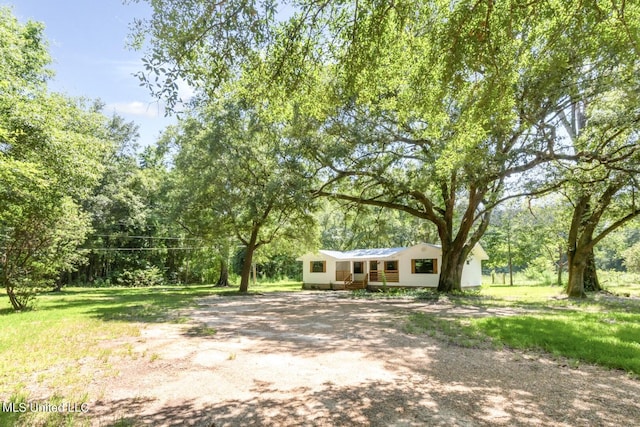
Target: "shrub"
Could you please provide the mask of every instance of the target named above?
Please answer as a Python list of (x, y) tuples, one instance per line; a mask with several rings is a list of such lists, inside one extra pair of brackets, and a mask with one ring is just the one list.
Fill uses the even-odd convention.
[(633, 272), (640, 273), (640, 243), (637, 243), (631, 247), (627, 249), (623, 252), (624, 262), (628, 272)]
[(152, 266), (144, 269), (126, 270), (119, 274), (115, 281), (119, 286), (134, 287), (145, 287), (158, 285), (164, 283), (163, 275), (159, 268)]

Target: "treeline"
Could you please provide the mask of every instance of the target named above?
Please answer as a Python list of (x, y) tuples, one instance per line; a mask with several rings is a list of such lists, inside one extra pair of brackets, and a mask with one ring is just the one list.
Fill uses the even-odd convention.
[[(287, 19), (276, 11), (283, 5), (232, 0), (219, 4), (202, 1), (164, 3), (151, 0), (152, 17), (134, 22), (132, 39), (145, 49), (140, 81), (170, 109), (180, 105), (179, 82), (187, 82), (197, 95), (181, 105), (184, 111), (177, 125), (166, 130), (155, 145), (137, 153), (135, 124), (102, 115), (100, 106), (47, 92), (49, 58), (40, 23), (19, 24), (6, 8), (1, 11), (0, 114), (0, 218), (2, 283), (17, 310), (38, 286), (78, 282), (129, 285), (199, 281), (225, 285), (236, 270), (240, 291), (247, 292), (252, 271), (268, 276), (299, 274), (294, 258), (309, 249), (408, 245), (422, 240), (442, 244), (438, 291), (459, 291), (462, 269), (473, 247), (480, 242), (489, 250), (491, 269), (554, 268), (568, 271), (567, 294), (577, 298), (599, 288), (596, 266), (611, 263), (631, 268), (637, 260), (637, 232), (620, 237), (640, 214), (638, 197), (640, 164), (640, 6), (628, 3), (567, 2), (340, 2), (291, 4)], [(617, 238), (621, 242), (615, 254), (603, 255)]]
[[(483, 263), (484, 274), (498, 273), (508, 284), (513, 280), (513, 273), (522, 273), (531, 278), (558, 285), (565, 285), (568, 261), (566, 246), (567, 242), (566, 224), (573, 207), (566, 199), (555, 196), (533, 200), (515, 200), (500, 207), (494, 212), (491, 225), (480, 242), (492, 257)], [(601, 270), (640, 272), (640, 230), (637, 220), (624, 227), (616, 230), (594, 247), (594, 264)]]
[[(169, 139), (176, 152), (176, 172), (192, 185), (182, 205), (196, 213), (206, 209), (246, 246), (249, 257), (257, 248), (274, 243), (277, 235), (301, 236), (290, 231), (328, 198), (346, 204), (396, 210), (433, 226), (442, 250), (438, 291), (458, 291), (463, 267), (473, 247), (483, 239), (493, 219), (510, 200), (524, 199), (534, 205), (562, 202), (563, 249), (568, 273), (567, 295), (584, 297), (586, 290), (598, 290), (596, 246), (640, 215), (637, 193), (639, 165), (640, 5), (628, 3), (580, 1), (551, 2), (491, 1), (425, 2), (272, 2), (261, 4), (237, 0), (214, 6), (202, 1), (167, 5), (148, 0), (154, 14), (149, 19), (137, 21), (134, 36), (145, 53), (145, 68), (139, 75), (143, 84), (171, 107), (180, 104), (177, 80), (186, 80), (199, 94), (190, 103), (191, 110)], [(199, 174), (204, 178), (200, 183), (189, 178)], [(235, 172), (221, 179), (220, 170)]]

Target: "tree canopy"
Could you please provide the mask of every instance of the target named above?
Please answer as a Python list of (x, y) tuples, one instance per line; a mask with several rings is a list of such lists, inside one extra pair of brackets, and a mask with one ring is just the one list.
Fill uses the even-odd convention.
[(266, 245), (278, 242), (281, 249), (284, 242), (299, 242), (303, 247), (313, 234), (311, 188), (314, 176), (307, 171), (299, 155), (289, 147), (287, 138), (279, 132), (278, 124), (271, 122), (269, 113), (236, 98), (232, 98), (228, 101), (215, 104), (186, 118), (172, 136), (172, 142), (178, 150), (175, 160), (176, 193), (183, 219), (189, 228), (219, 244), (226, 245), (225, 237), (231, 233), (245, 248), (241, 276), (240, 291), (246, 292), (255, 251)]
[[(299, 150), (324, 173), (325, 180), (315, 194), (350, 202), (399, 210), (435, 224), (443, 251), (439, 291), (459, 290), (461, 270), (467, 255), (487, 229), (493, 208), (504, 199), (521, 192), (531, 195), (556, 190), (568, 180), (564, 176), (547, 175), (541, 187), (514, 187), (520, 175), (556, 160), (582, 164), (589, 157), (560, 133), (568, 114), (620, 87), (634, 88), (637, 83), (638, 7), (598, 1), (495, 2), (491, 1), (431, 2), (331, 2), (257, 3), (237, 0), (223, 3), (150, 1), (155, 13), (150, 20), (138, 23), (138, 38), (150, 32), (147, 72), (140, 77), (151, 86), (152, 76), (165, 75), (153, 92), (175, 102), (175, 80), (179, 76), (199, 88), (204, 101), (216, 96), (217, 87), (240, 75), (254, 97), (264, 102), (289, 105), (286, 125), (294, 127)], [(620, 118), (626, 126), (636, 126), (632, 113)]]
[[(556, 265), (559, 279), (566, 262), (569, 273), (568, 293), (575, 297), (598, 285), (594, 266), (598, 245), (640, 214), (638, 203), (640, 92), (640, 5), (603, 0), (492, 1), (371, 1), (345, 2), (228, 0), (224, 2), (148, 0), (153, 15), (133, 23), (131, 45), (145, 50), (142, 84), (177, 111), (180, 85), (187, 84), (197, 91), (175, 127), (167, 130), (157, 145), (136, 153), (137, 126), (116, 116), (106, 119), (100, 103), (74, 99), (47, 90), (50, 58), (41, 23), (19, 23), (6, 8), (0, 9), (0, 221), (2, 281), (16, 309), (22, 306), (14, 291), (49, 283), (61, 272), (73, 270), (86, 257), (76, 249), (89, 234), (87, 261), (75, 277), (137, 283), (137, 271), (186, 281), (215, 271), (205, 264), (217, 259), (222, 284), (231, 258), (241, 261), (241, 290), (246, 292), (251, 264), (321, 243), (334, 248), (407, 245), (422, 240), (438, 240), (442, 247), (438, 291), (458, 291), (464, 264), (473, 247), (482, 239), (503, 263), (525, 265), (530, 254)], [(633, 264), (633, 250), (626, 257)]]
[(0, 278), (15, 310), (25, 308), (35, 288), (54, 279), (59, 271), (71, 269), (81, 257), (76, 250), (88, 231), (88, 217), (80, 210), (79, 203), (97, 182), (101, 173), (100, 155), (108, 145), (105, 133), (105, 119), (94, 104), (47, 92), (46, 81), (51, 74), (46, 67), (49, 62), (46, 43), (43, 38), (41, 25), (30, 22), (22, 25), (4, 8), (0, 8), (0, 34), (3, 41), (0, 47), (0, 81), (3, 89), (0, 93)]

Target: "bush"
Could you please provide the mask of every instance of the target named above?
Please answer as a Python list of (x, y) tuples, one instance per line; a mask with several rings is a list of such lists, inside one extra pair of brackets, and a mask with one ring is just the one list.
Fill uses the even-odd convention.
[(22, 308), (20, 310), (30, 310), (34, 308), (33, 304), (37, 295), (43, 288), (36, 283), (34, 283), (28, 278), (23, 278), (20, 280), (16, 280), (19, 284), (15, 287), (13, 291), (13, 295), (15, 299)]
[(637, 243), (631, 247), (627, 249), (623, 252), (624, 261), (627, 271), (631, 272), (640, 273), (640, 243)]
[(115, 281), (117, 285), (129, 287), (148, 287), (162, 284), (164, 280), (163, 275), (159, 268), (152, 266), (144, 269), (126, 270), (119, 274)]
[(554, 265), (547, 259), (543, 257), (539, 257), (530, 262), (526, 269), (523, 272), (526, 278), (530, 280), (534, 280), (544, 285), (553, 285), (557, 279), (554, 270)]

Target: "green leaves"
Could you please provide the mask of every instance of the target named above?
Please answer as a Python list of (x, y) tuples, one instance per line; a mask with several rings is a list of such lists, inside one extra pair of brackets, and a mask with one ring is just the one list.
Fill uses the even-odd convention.
[(28, 22), (22, 26), (7, 7), (0, 7), (0, 50), (2, 54), (0, 58), (0, 88), (6, 93), (19, 93), (26, 94), (43, 87), (44, 83), (52, 75), (52, 71), (45, 68), (51, 61), (43, 34), (44, 26), (40, 23)]
[[(256, 106), (236, 92), (227, 92), (222, 102), (194, 111), (192, 115), (182, 120), (180, 128), (166, 135), (177, 148), (174, 172), (175, 181), (174, 200), (182, 221), (199, 236), (206, 236), (207, 240), (228, 245), (228, 237), (232, 236), (246, 248), (245, 263), (250, 263), (256, 249), (277, 243), (279, 253), (287, 252), (285, 246), (305, 244), (313, 229), (311, 214), (313, 177), (307, 176), (305, 163), (292, 148), (291, 143), (284, 135), (283, 123), (276, 120), (278, 113), (267, 106)], [(243, 271), (241, 287), (247, 285), (249, 270)]]
[(30, 300), (32, 290), (51, 282), (60, 271), (69, 271), (83, 256), (75, 250), (88, 232), (89, 223), (87, 215), (81, 212), (79, 204), (97, 182), (102, 172), (101, 160), (108, 146), (105, 117), (98, 113), (99, 108), (86, 102), (47, 92), (45, 82), (50, 73), (45, 67), (49, 62), (47, 47), (42, 35), (43, 25), (30, 22), (22, 25), (4, 8), (0, 8), (0, 80), (6, 90), (0, 91), (0, 282), (5, 289), (15, 309), (23, 309)]
[[(223, 141), (228, 141), (215, 157), (231, 175), (269, 182), (259, 164), (245, 162), (237, 175), (223, 153), (233, 153), (234, 161), (248, 155), (274, 167), (273, 155), (237, 142), (255, 138), (257, 147), (276, 139), (285, 144), (280, 152), (305, 158), (305, 167), (315, 167), (325, 180), (317, 194), (337, 197), (346, 201), (400, 210), (435, 224), (445, 253), (455, 256), (471, 249), (487, 228), (491, 211), (506, 191), (536, 193), (556, 188), (567, 176), (548, 168), (522, 181), (543, 181), (543, 186), (513, 184), (526, 172), (537, 171), (553, 160), (569, 160), (562, 165), (575, 177), (602, 179), (623, 172), (605, 166), (622, 155), (624, 168), (637, 161), (633, 151), (637, 144), (638, 42), (638, 7), (601, 1), (557, 0), (528, 3), (517, 1), (415, 1), (295, 2), (289, 19), (274, 17), (272, 5), (239, 0), (216, 5), (197, 0), (182, 2), (150, 0), (155, 16), (143, 25), (150, 33), (152, 47), (147, 63), (146, 81), (160, 75), (159, 88), (173, 94), (172, 82), (179, 76), (195, 83), (205, 101), (229, 98), (229, 86), (251, 108), (222, 117), (218, 113), (226, 107), (200, 121), (195, 138), (209, 138), (219, 144), (192, 151), (203, 157)], [(588, 130), (572, 144), (566, 144), (559, 129), (568, 116), (576, 118), (578, 109), (589, 116)], [(252, 196), (260, 204), (268, 185)], [(239, 188), (232, 188), (239, 199), (249, 199)], [(583, 162), (578, 169), (573, 166), (578, 157)], [(577, 128), (567, 132), (576, 137)], [(217, 123), (227, 126), (223, 133)], [(220, 183), (216, 188), (230, 190)]]

